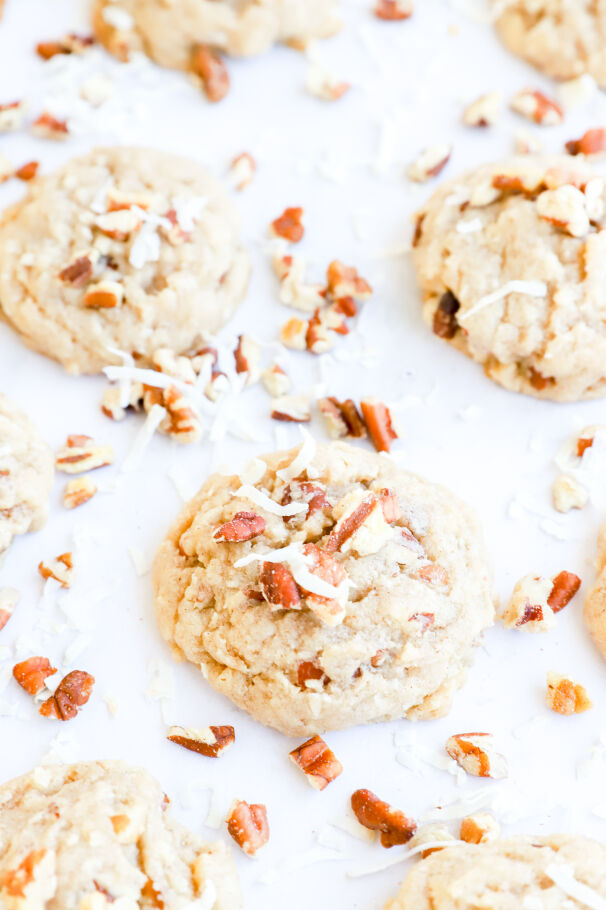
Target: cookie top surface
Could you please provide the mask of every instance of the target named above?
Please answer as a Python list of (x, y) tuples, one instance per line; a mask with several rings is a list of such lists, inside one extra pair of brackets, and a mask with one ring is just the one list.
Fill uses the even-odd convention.
[(598, 537), (598, 545), (597, 564), (598, 576), (594, 585), (587, 593), (584, 608), (584, 615), (587, 626), (595, 642), (602, 654), (606, 659), (606, 523), (601, 527)]
[(417, 214), (414, 261), (424, 300), (424, 316), (435, 332), (483, 365), (487, 375), (508, 389), (553, 400), (575, 400), (606, 395), (606, 325), (602, 290), (606, 276), (606, 181), (583, 159), (562, 156), (545, 158), (523, 157), (484, 166), (442, 185)]
[(505, 43), (511, 50), (551, 76), (561, 79), (570, 79), (585, 73), (591, 74), (600, 86), (606, 87), (606, 6), (591, 0), (577, 0), (573, 3), (562, 0), (494, 0), (498, 5), (496, 26)]
[(181, 352), (199, 344), (203, 334), (215, 332), (228, 320), (245, 294), (249, 273), (249, 260), (240, 243), (238, 214), (221, 186), (198, 163), (160, 151), (136, 148), (98, 149), (31, 183), (24, 199), (6, 212), (0, 223), (0, 302), (5, 315), (29, 346), (61, 362), (71, 373), (99, 372), (105, 364), (121, 362), (116, 349), (135, 355), (139, 362), (149, 361), (153, 351), (162, 346)]
[[(569, 910), (601, 905), (606, 895), (606, 881), (604, 874), (606, 859), (606, 846), (586, 838), (561, 835), (544, 838), (516, 837), (479, 845), (466, 844), (436, 852), (417, 864), (407, 876), (397, 897), (388, 903), (385, 910), (471, 910), (484, 906), (501, 910), (518, 910), (522, 908), (548, 910)], [(585, 893), (585, 900), (580, 899), (584, 889), (592, 889)], [(590, 903), (589, 896), (594, 896), (595, 903)]]
[(0, 393), (0, 553), (6, 549), (15, 535), (38, 529), (44, 524), (48, 511), (49, 496), (54, 474), (54, 459), (50, 450), (31, 421), (4, 396)]
[(162, 66), (185, 70), (191, 69), (192, 53), (198, 45), (210, 46), (233, 55), (251, 55), (264, 52), (276, 42), (295, 42), (302, 45), (312, 39), (328, 37), (336, 32), (341, 25), (337, 15), (340, 0), (212, 0), (174, 0), (169, 4), (161, 0), (97, 0), (93, 20), (97, 36), (107, 48), (121, 58), (128, 58), (133, 51), (143, 51)]
[(316, 447), (309, 437), (301, 448), (256, 459), (238, 476), (212, 475), (178, 518), (155, 558), (154, 577), (157, 615), (162, 633), (178, 654), (198, 665), (212, 685), (263, 723), (293, 736), (394, 718), (440, 716), (448, 710), (453, 693), (462, 683), (483, 629), (493, 622), (490, 576), (477, 523), (469, 508), (443, 488), (398, 468), (390, 459), (339, 442)]
[(43, 906), (49, 910), (100, 910), (163, 907), (167, 910), (236, 910), (242, 906), (235, 867), (224, 844), (206, 844), (170, 818), (167, 799), (156, 781), (145, 771), (114, 761), (41, 767), (0, 787), (0, 905), (8, 910)]

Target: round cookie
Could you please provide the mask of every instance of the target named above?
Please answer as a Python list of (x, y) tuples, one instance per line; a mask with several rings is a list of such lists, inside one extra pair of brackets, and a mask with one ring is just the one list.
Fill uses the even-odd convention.
[(261, 722), (287, 734), (300, 735), (397, 718), (435, 718), (448, 712), (454, 692), (462, 685), (484, 628), (493, 622), (490, 575), (477, 521), (468, 507), (443, 488), (398, 468), (389, 458), (336, 442), (316, 447), (310, 437), (301, 448), (257, 458), (239, 476), (212, 475), (180, 514), (156, 556), (153, 575), (157, 616), (161, 630), (177, 657), (196, 663), (213, 686)]
[(198, 163), (160, 151), (137, 148), (105, 148), (73, 160), (54, 173), (32, 181), (25, 198), (7, 211), (0, 222), (0, 305), (6, 317), (30, 347), (61, 362), (72, 373), (96, 373), (109, 363), (121, 363), (117, 349), (133, 355), (139, 364), (148, 364), (155, 350), (163, 346), (180, 353), (198, 345), (206, 334), (215, 332), (229, 319), (245, 295), (249, 276), (249, 260), (240, 243), (238, 214), (224, 190)]
[(554, 78), (561, 79), (571, 79), (588, 72), (602, 88), (606, 88), (606, 6), (591, 0), (493, 0), (498, 7), (496, 26), (504, 42), (510, 50)]
[(340, 0), (171, 0), (170, 4), (161, 0), (97, 0), (93, 17), (95, 31), (100, 41), (113, 53), (122, 59), (127, 59), (133, 51), (144, 52), (161, 66), (188, 71), (192, 68), (192, 57), (198, 46), (209, 46), (235, 56), (247, 56), (262, 53), (277, 42), (287, 42), (301, 46), (316, 38), (329, 37), (341, 27), (337, 12)]
[(168, 800), (157, 782), (144, 770), (113, 761), (43, 766), (0, 787), (0, 905), (8, 910), (28, 907), (52, 910), (100, 910), (162, 907), (166, 910), (192, 910), (196, 907), (218, 910), (238, 910), (242, 905), (235, 866), (224, 843), (207, 844), (169, 817)]
[(483, 366), (485, 374), (505, 388), (542, 398), (567, 402), (606, 395), (606, 326), (603, 289), (606, 276), (606, 182), (583, 160), (563, 156), (542, 158), (522, 157), (483, 166), (441, 186), (417, 214), (413, 258), (423, 296), (423, 314), (433, 331)]
[(54, 474), (54, 459), (50, 450), (31, 421), (0, 392), (0, 554), (8, 548), (14, 536), (39, 529), (47, 519), (50, 490)]
[[(467, 910), (485, 907), (512, 910), (539, 908), (543, 910), (585, 910), (590, 906), (601, 906), (606, 894), (606, 845), (581, 837), (560, 835), (548, 837), (516, 837), (478, 845), (462, 844), (435, 852), (415, 866), (408, 874), (397, 897), (387, 903), (385, 910)], [(587, 889), (584, 900), (579, 899), (582, 889)], [(595, 897), (595, 903), (590, 903), (590, 896)]]
[(587, 593), (584, 608), (584, 616), (587, 627), (602, 655), (606, 658), (606, 523), (600, 530), (598, 537), (598, 551), (596, 567), (599, 574), (594, 585)]

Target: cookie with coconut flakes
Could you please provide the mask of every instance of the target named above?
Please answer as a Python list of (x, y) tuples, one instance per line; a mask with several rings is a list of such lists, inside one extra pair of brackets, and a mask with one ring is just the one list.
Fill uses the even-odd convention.
[(562, 0), (492, 0), (497, 8), (496, 27), (504, 42), (511, 51), (547, 74), (558, 79), (571, 79), (588, 72), (602, 88), (606, 87), (606, 6), (591, 0), (576, 0), (572, 3)]
[(169, 801), (158, 784), (146, 771), (115, 761), (43, 766), (0, 787), (0, 905), (7, 910), (45, 907), (60, 910), (135, 910), (162, 906), (166, 910), (240, 910), (242, 903), (235, 865), (223, 842), (208, 844), (172, 819), (167, 809)]
[(413, 867), (407, 876), (397, 897), (387, 903), (385, 910), (466, 910), (475, 910), (480, 907), (514, 910), (541, 908), (545, 910), (571, 910), (602, 906), (606, 897), (606, 880), (604, 873), (606, 862), (606, 845), (586, 838), (564, 835), (555, 835), (548, 837), (516, 837), (478, 845), (462, 843), (433, 853)]
[(482, 365), (486, 375), (507, 389), (546, 399), (570, 401), (606, 395), (606, 325), (603, 289), (606, 276), (606, 182), (586, 161), (557, 156), (542, 158), (515, 158), (505, 162), (486, 165), (442, 185), (417, 213), (413, 257), (423, 297), (423, 314), (434, 333)]
[(51, 451), (32, 422), (0, 392), (0, 554), (7, 549), (15, 535), (37, 530), (45, 523), (48, 513), (50, 492), (54, 475), (54, 459)]
[(217, 331), (231, 316), (245, 295), (249, 276), (249, 259), (241, 244), (239, 221), (235, 208), (220, 184), (195, 162), (160, 151), (137, 148), (100, 148), (68, 163), (54, 173), (31, 181), (24, 199), (5, 212), (0, 223), (0, 304), (5, 316), (30, 347), (62, 363), (72, 373), (96, 373), (109, 363), (120, 363), (116, 348), (134, 356), (139, 364), (149, 363), (155, 350), (165, 348), (178, 353), (199, 345), (205, 334)]
[(469, 508), (443, 488), (398, 468), (389, 458), (337, 442), (316, 447), (310, 437), (300, 448), (258, 458), (239, 476), (212, 475), (178, 517), (156, 556), (153, 573), (157, 619), (176, 656), (196, 663), (210, 683), (261, 722), (287, 734), (300, 735), (397, 718), (433, 718), (446, 714), (455, 691), (462, 685), (484, 628), (493, 623), (490, 572), (477, 522)]
[(341, 27), (337, 13), (340, 0), (211, 0), (136, 0), (96, 0), (93, 21), (97, 37), (109, 50), (121, 59), (127, 59), (134, 51), (144, 52), (162, 66), (187, 71), (195, 69), (194, 56), (199, 47), (211, 47), (235, 56), (248, 56), (262, 53), (278, 41), (303, 46), (312, 39), (329, 37)]

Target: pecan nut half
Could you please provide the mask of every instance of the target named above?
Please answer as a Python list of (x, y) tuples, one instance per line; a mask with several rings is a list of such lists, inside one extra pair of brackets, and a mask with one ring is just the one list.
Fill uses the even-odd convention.
[(216, 529), (213, 535), (214, 540), (218, 542), (241, 542), (250, 540), (259, 535), (266, 529), (266, 522), (263, 517), (253, 512), (242, 511), (235, 514), (232, 519)]

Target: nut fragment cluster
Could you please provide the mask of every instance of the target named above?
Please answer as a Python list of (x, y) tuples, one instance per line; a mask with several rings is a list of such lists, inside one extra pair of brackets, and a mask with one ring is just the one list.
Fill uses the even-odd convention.
[(581, 586), (581, 579), (572, 572), (563, 571), (551, 578), (527, 575), (516, 584), (511, 598), (501, 616), (502, 623), (508, 628), (517, 628), (532, 632), (548, 631), (555, 626), (554, 616), (567, 606)]

